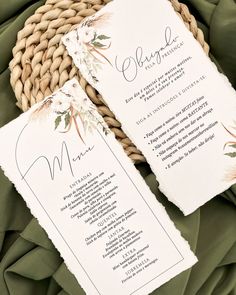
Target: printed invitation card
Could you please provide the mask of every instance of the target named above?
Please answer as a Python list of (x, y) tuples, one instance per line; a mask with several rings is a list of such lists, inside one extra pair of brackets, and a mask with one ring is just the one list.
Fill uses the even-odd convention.
[(235, 183), (236, 179), (236, 124), (235, 120), (236, 102), (236, 95), (227, 78), (218, 72), (215, 66), (205, 54), (199, 44), (185, 26), (183, 22), (176, 14), (169, 1), (165, 0), (147, 0), (144, 4), (148, 7), (148, 11), (143, 11), (143, 3), (135, 0), (115, 0), (107, 5), (94, 15), (86, 19), (74, 30), (63, 37), (63, 41), (78, 68), (87, 81), (101, 94), (108, 105), (120, 121), (125, 132), (142, 152), (146, 158), (157, 178), (162, 192), (186, 214), (191, 213), (203, 204)]
[(192, 266), (197, 260), (191, 251), (188, 242), (184, 240), (168, 216), (164, 208), (156, 199), (117, 140), (84, 92), (77, 81), (73, 79), (56, 92), (31, 108), (30, 110), (0, 129), (0, 139), (1, 143), (0, 164), (6, 174), (26, 201), (28, 206), (59, 251), (65, 262), (87, 294), (116, 295), (125, 295), (132, 294), (143, 295), (149, 293), (181, 272)]

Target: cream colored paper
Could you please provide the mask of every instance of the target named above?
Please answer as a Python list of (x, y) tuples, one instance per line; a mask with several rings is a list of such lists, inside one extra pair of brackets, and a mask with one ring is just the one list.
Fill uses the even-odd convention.
[(191, 213), (200, 206), (235, 183), (236, 177), (236, 125), (235, 121), (236, 95), (227, 78), (218, 72), (215, 66), (205, 54), (201, 47), (176, 14), (168, 0), (148, 0), (144, 3), (149, 9), (143, 13), (143, 3), (135, 0), (120, 1), (116, 0), (107, 5), (93, 16), (89, 17), (76, 29), (65, 36), (63, 41), (77, 66), (87, 81), (98, 90), (121, 123), (124, 130), (135, 144), (143, 153), (159, 181), (161, 191), (186, 214)]
[(39, 222), (44, 228), (64, 259), (67, 265), (87, 294), (116, 295), (147, 294), (194, 264), (197, 260), (191, 251), (187, 242), (183, 239), (163, 208), (156, 199), (101, 117), (76, 80), (71, 80), (55, 93), (4, 127), (0, 129), (1, 152), (0, 164), (5, 173), (14, 184)]

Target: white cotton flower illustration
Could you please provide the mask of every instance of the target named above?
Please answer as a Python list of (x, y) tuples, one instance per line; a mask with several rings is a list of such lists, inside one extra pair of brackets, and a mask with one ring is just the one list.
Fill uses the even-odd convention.
[(94, 28), (92, 27), (85, 27), (81, 30), (80, 35), (81, 33), (81, 37), (83, 41), (83, 42), (87, 43), (91, 41), (91, 39), (92, 41), (94, 37), (96, 32)]
[(60, 97), (55, 97), (52, 101), (51, 108), (54, 112), (58, 113), (62, 113), (69, 109), (71, 104), (69, 99), (67, 98), (62, 98), (64, 97), (58, 98)]

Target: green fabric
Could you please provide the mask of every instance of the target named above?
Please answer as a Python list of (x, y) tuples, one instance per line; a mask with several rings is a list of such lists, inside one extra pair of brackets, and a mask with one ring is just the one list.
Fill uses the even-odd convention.
[[(216, 197), (192, 214), (186, 217), (159, 192), (157, 183), (147, 164), (141, 164), (138, 168), (155, 195), (165, 206), (168, 213), (178, 229), (189, 242), (192, 249), (200, 260), (193, 268), (182, 273), (152, 293), (156, 295), (236, 295), (236, 186)], [(43, 230), (32, 216), (21, 196), (15, 191), (14, 187), (0, 170), (0, 295), (56, 295), (79, 295), (84, 293), (72, 274), (68, 271), (62, 259)], [(197, 18), (211, 47), (211, 52), (215, 60), (227, 75), (234, 87), (236, 87), (236, 4), (234, 0), (184, 0)], [(23, 27), (24, 21), (45, 1), (19, 0), (0, 0), (0, 127), (18, 116), (20, 112), (15, 105), (16, 100), (10, 85), (8, 65), (12, 57), (11, 52), (16, 40), (17, 32)]]

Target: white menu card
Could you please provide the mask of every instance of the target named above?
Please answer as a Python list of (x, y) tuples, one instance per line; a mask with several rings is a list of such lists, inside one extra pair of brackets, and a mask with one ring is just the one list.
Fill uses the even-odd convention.
[(141, 295), (149, 293), (181, 272), (192, 266), (197, 260), (188, 245), (170, 219), (162, 205), (158, 202), (127, 155), (84, 92), (75, 79), (66, 83), (63, 87), (40, 103), (34, 106), (30, 110), (0, 129), (0, 139), (1, 143), (0, 164), (5, 173), (14, 184), (39, 222), (43, 227), (86, 293), (90, 295), (123, 295), (134, 294)]

